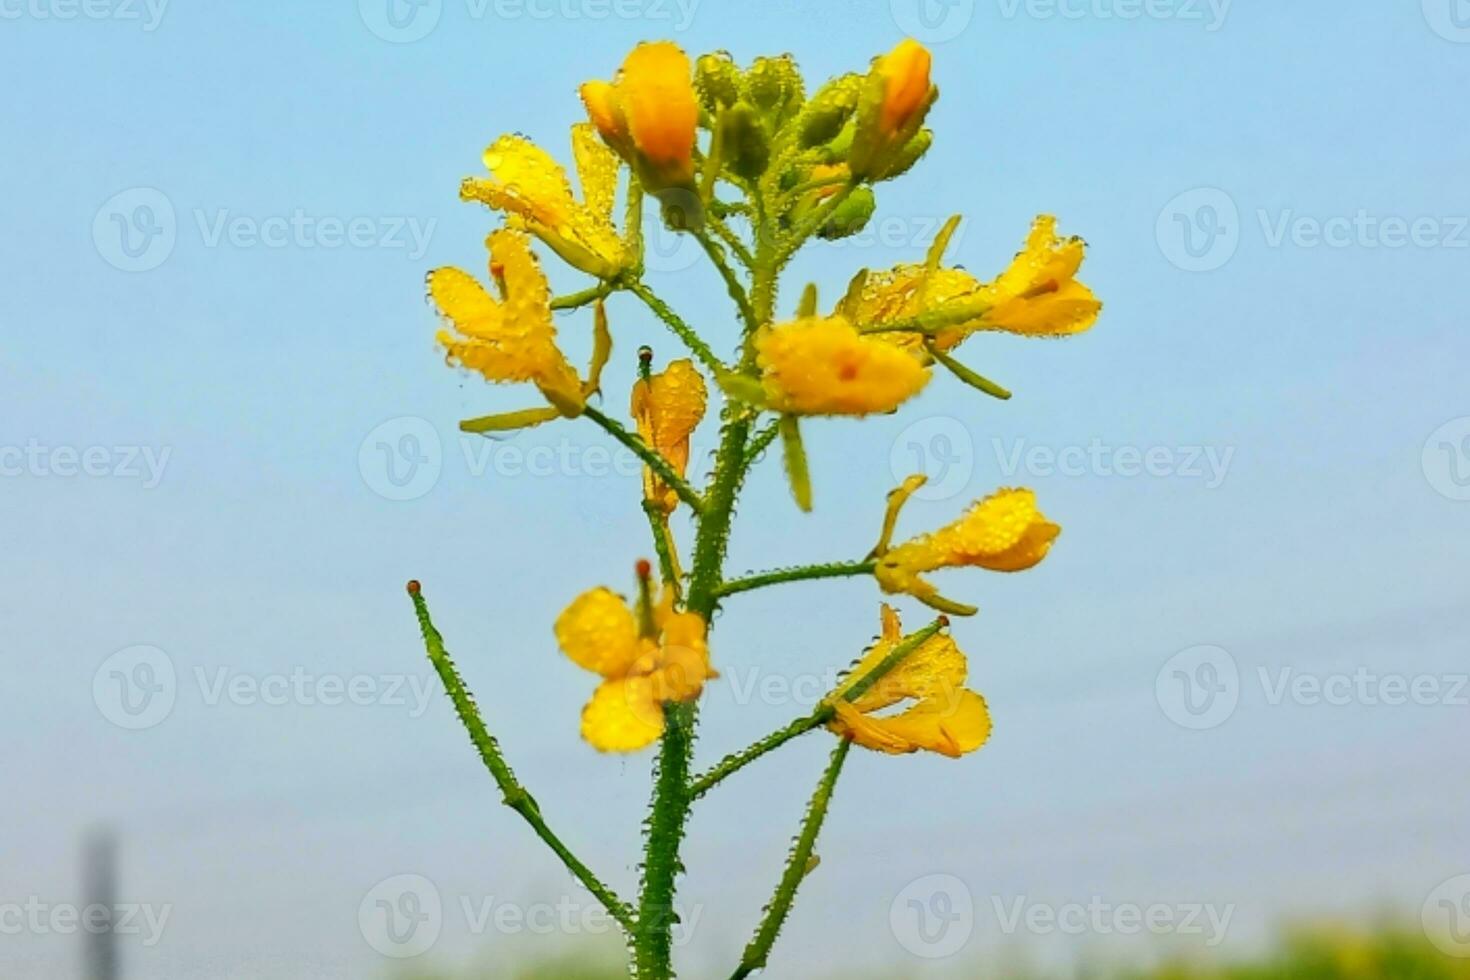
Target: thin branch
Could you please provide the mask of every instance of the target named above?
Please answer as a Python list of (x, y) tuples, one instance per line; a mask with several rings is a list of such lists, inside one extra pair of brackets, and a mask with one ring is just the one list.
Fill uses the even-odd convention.
[(780, 434), (780, 418), (778, 417), (752, 438), (746, 450), (743, 466), (747, 470)]
[(724, 281), (728, 293), (738, 308), (747, 326), (747, 330), (754, 330), (759, 325), (756, 321), (746, 288), (730, 264), (720, 243), (711, 238), (707, 231), (700, 230), (693, 233)]
[(630, 432), (618, 422), (592, 406), (588, 404), (583, 411), (584, 416), (591, 419), (624, 446), (633, 452), (668, 486), (698, 514), (703, 510), (704, 500), (674, 469), (671, 463), (634, 433)]
[(838, 189), (794, 228), (777, 253), (777, 268), (782, 267), (810, 236), (818, 231), (857, 188), (858, 184), (850, 180)]
[(753, 938), (744, 951), (740, 965), (732, 975), (731, 980), (741, 980), (767, 965), (768, 957), (789, 912), (800, 884), (809, 871), (816, 842), (826, 816), (836, 784), (853, 743), (843, 738), (836, 747), (811, 799), (797, 839), (772, 899)]
[(614, 287), (610, 281), (603, 281), (592, 287), (576, 292), (553, 298), (550, 303), (551, 310), (571, 310), (579, 308), (606, 297), (611, 293)]
[(725, 373), (726, 367), (694, 330), (645, 284), (639, 280), (634, 279), (625, 282), (622, 287), (640, 298), (659, 319), (663, 321), (708, 368), (717, 375)]
[(826, 563), (775, 570), (724, 582), (714, 592), (720, 598), (772, 585), (805, 580), (846, 577), (871, 574), (876, 566), (876, 561), (864, 560), (863, 561)]
[(409, 591), (424, 639), (428, 656), (484, 764), (501, 790), (505, 804), (518, 813), (576, 877), (626, 931), (632, 933), (636, 925), (633, 910), (595, 876), (548, 827), (535, 800), (521, 784), (505, 760), (495, 739), (486, 728), (472, 695), (467, 690), (443, 643), (442, 636), (432, 623), (427, 605), (415, 581), (409, 585)]
[(668, 522), (668, 516), (658, 502), (645, 499), (642, 505), (649, 522), (659, 563), (662, 579), (672, 591), (676, 600), (683, 598), (677, 555)]
[(744, 749), (727, 757), (705, 773), (699, 775), (691, 782), (690, 793), (691, 800), (697, 800), (725, 778), (757, 759), (796, 738), (829, 722), (835, 713), (831, 706), (823, 704), (810, 714), (794, 721)]
[(732, 251), (747, 268), (754, 266), (754, 258), (748, 247), (720, 216), (712, 209), (707, 215), (707, 221), (719, 237)]

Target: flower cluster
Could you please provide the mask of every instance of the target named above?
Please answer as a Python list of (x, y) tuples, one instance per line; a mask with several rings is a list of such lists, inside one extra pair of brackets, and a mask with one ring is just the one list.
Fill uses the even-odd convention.
[[(838, 736), (832, 763), (817, 789), (790, 866), (736, 975), (761, 969), (802, 876), (842, 761), (853, 744), (888, 755), (925, 751), (956, 758), (979, 749), (992, 726), (983, 697), (966, 687), (970, 664), (950, 632), (949, 615), (975, 615), (977, 607), (942, 595), (930, 576), (953, 567), (1016, 573), (1041, 563), (1060, 534), (1027, 488), (996, 489), (946, 526), (893, 543), (901, 511), (925, 478), (915, 474), (889, 494), (878, 544), (865, 556), (735, 578), (725, 576), (724, 558), (741, 486), (766, 447), (779, 439), (793, 498), (806, 511), (814, 501), (801, 428), (827, 418), (890, 414), (948, 378), (1003, 400), (1011, 393), (957, 358), (984, 346), (970, 338), (990, 331), (1053, 339), (1083, 333), (1096, 323), (1102, 305), (1078, 276), (1086, 251), (1081, 238), (1060, 236), (1054, 216), (1037, 217), (1019, 252), (993, 279), (983, 280), (945, 259), (960, 218), (950, 219), (925, 255), (887, 270), (857, 272), (836, 302), (822, 305), (812, 284), (785, 317), (776, 311), (781, 275), (805, 243), (851, 237), (871, 219), (881, 185), (918, 165), (935, 143), (929, 117), (939, 95), (928, 50), (907, 39), (860, 71), (837, 76), (811, 91), (790, 56), (756, 58), (744, 67), (723, 51), (692, 58), (670, 41), (638, 44), (610, 80), (588, 80), (578, 90), (589, 121), (572, 125), (570, 142), (577, 186), (554, 156), (521, 134), (499, 136), (483, 153), (484, 174), (463, 180), (460, 198), (482, 204), (504, 220), (489, 236), (487, 277), (444, 266), (428, 275), (428, 295), (444, 322), (436, 337), (448, 362), (496, 383), (531, 383), (545, 403), (463, 421), (466, 432), (506, 432), (565, 419), (588, 419), (642, 459), (641, 498), (658, 563), (637, 562), (637, 592), (631, 602), (601, 585), (580, 593), (556, 619), (553, 632), (562, 654), (601, 679), (581, 715), (581, 736), (598, 751), (629, 753), (660, 743), (638, 908), (622, 902), (557, 840), (505, 761), (448, 658), (417, 587), (411, 588), (431, 657), (489, 769), (507, 798), (630, 933), (635, 978), (667, 980), (670, 913), (685, 817), (696, 799), (739, 769), (804, 732), (823, 728)], [(697, 776), (690, 770), (696, 702), (716, 673), (708, 643), (715, 612), (739, 593), (776, 584), (846, 575), (869, 576), (883, 595), (917, 601), (944, 614), (905, 635), (896, 608), (880, 603), (880, 635), (811, 713)], [(691, 237), (704, 251), (734, 303), (739, 332), (714, 343), (667, 305), (644, 278), (643, 228), (646, 197), (669, 230)], [(609, 306), (638, 302), (689, 351), (654, 371), (652, 349), (640, 346), (637, 376), (627, 394), (629, 426), (602, 411), (602, 375), (614, 352)], [(691, 440), (708, 413), (712, 394), (721, 400), (719, 445), (703, 488), (690, 484)], [(556, 320), (591, 308), (590, 363), (582, 374), (563, 350)], [(591, 279), (580, 291), (556, 296), (537, 256), (538, 247)], [(680, 549), (671, 519), (685, 506), (693, 546)]]

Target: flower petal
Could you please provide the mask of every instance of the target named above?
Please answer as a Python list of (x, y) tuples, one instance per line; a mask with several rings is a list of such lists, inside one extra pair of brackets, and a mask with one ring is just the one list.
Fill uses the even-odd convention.
[(891, 411), (921, 390), (929, 379), (929, 372), (914, 355), (881, 340), (865, 337), (844, 317), (806, 317), (787, 324), (762, 329), (756, 339), (765, 393), (773, 409), (794, 414), (833, 415), (862, 415)]
[(572, 126), (573, 155), (586, 209), (595, 216), (611, 224), (616, 194), (619, 158), (597, 135), (595, 128), (586, 122)]
[(598, 587), (581, 594), (563, 611), (556, 621), (554, 631), (562, 651), (578, 665), (606, 677), (619, 677), (628, 672), (643, 651), (634, 614), (623, 599), (605, 587)]
[(855, 723), (850, 716), (839, 716), (840, 723), (851, 725), (851, 738), (866, 747), (894, 754), (910, 753), (922, 749), (955, 758), (976, 750), (988, 739), (992, 726), (987, 706), (979, 693), (960, 689), (952, 699), (938, 697), (922, 701), (900, 714), (888, 717), (861, 715), (862, 723)]
[(653, 696), (651, 681), (643, 676), (605, 681), (600, 684), (583, 710), (581, 721), (581, 736), (597, 750), (605, 752), (633, 752), (650, 745), (662, 734), (665, 722), (663, 708)]

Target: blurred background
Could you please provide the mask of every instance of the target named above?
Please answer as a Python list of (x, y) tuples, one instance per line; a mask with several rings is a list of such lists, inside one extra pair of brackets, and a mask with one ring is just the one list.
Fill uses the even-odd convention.
[[(1469, 138), (1460, 97), (1470, 76), (1470, 9), (1463, 0), (1259, 3), (1200, 0), (369, 0), (287, 5), (140, 0), (0, 0), (0, 179), (0, 501), (0, 735), (8, 799), (0, 842), (0, 977), (10, 978), (593, 977), (619, 950), (609, 923), (498, 798), (429, 670), (402, 583), (417, 577), (488, 721), (553, 824), (615, 888), (632, 891), (650, 758), (600, 758), (576, 734), (590, 678), (556, 652), (549, 624), (573, 595), (597, 583), (628, 589), (632, 561), (649, 553), (636, 466), (591, 427), (566, 421), (498, 442), (460, 436), (458, 419), (528, 405), (529, 392), (489, 386), (443, 367), (423, 273), (443, 263), (478, 269), (492, 217), (455, 193), (496, 134), (519, 130), (565, 159), (581, 80), (609, 76), (637, 39), (669, 36), (691, 52), (795, 53), (810, 83), (865, 64), (907, 33), (935, 52), (937, 145), (910, 176), (880, 188), (878, 215), (854, 240), (809, 250), (792, 271), (834, 301), (854, 269), (916, 259), (951, 212), (967, 215), (948, 256), (985, 278), (1002, 268), (1043, 211), (1091, 245), (1082, 277), (1107, 303), (1094, 331), (1063, 343), (984, 336), (965, 348), (970, 362), (1018, 394), (999, 404), (941, 378), (900, 416), (807, 426), (818, 507), (798, 514), (774, 459), (757, 468), (733, 533), (731, 572), (860, 556), (874, 541), (886, 490), (915, 469), (932, 477), (899, 531), (931, 529), (999, 485), (1029, 484), (1065, 531), (1046, 563), (1021, 577), (955, 573), (940, 585), (983, 610), (954, 629), (997, 724), (984, 751), (961, 761), (854, 754), (769, 977), (1013, 976), (1234, 963), (1239, 976), (1464, 977), (1470, 943), (1465, 556), (1470, 540)], [(731, 598), (718, 622), (697, 762), (703, 766), (802, 713), (878, 630), (872, 581), (817, 582)], [(697, 808), (687, 845), (678, 958), (687, 977), (727, 976), (769, 895), (830, 741), (818, 732), (734, 778)], [(681, 238), (650, 231), (649, 280), (726, 350), (735, 331), (720, 284)], [(608, 410), (621, 414), (642, 342), (663, 361), (681, 352), (641, 308), (622, 296), (609, 305), (618, 348), (604, 380)], [(574, 364), (590, 349), (586, 312), (559, 323)], [(703, 475), (714, 433), (697, 434), (692, 474)]]

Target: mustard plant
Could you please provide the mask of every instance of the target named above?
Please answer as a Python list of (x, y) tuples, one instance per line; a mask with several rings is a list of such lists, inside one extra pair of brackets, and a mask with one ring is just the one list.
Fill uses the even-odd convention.
[[(669, 41), (639, 44), (612, 81), (587, 81), (579, 91), (590, 121), (572, 126), (571, 141), (579, 194), (552, 155), (520, 135), (501, 136), (484, 152), (485, 175), (465, 179), (459, 194), (504, 217), (488, 238), (488, 282), (455, 267), (429, 273), (428, 294), (445, 322), (437, 337), (450, 363), (497, 383), (530, 383), (544, 404), (460, 423), (466, 433), (499, 433), (575, 419), (590, 420), (644, 464), (642, 501), (657, 562), (637, 561), (631, 600), (601, 586), (576, 596), (552, 627), (560, 650), (597, 679), (581, 718), (581, 735), (597, 751), (628, 754), (657, 745), (637, 896), (621, 898), (570, 850), (514, 773), (448, 655), (417, 582), (409, 588), (432, 663), (502, 796), (627, 934), (631, 977), (664, 980), (675, 975), (671, 957), (681, 845), (691, 807), (728, 777), (792, 740), (819, 729), (835, 735), (836, 745), (814, 791), (783, 872), (732, 978), (764, 969), (813, 856), (835, 786), (852, 746), (895, 755), (925, 750), (957, 758), (983, 745), (992, 728), (984, 699), (966, 687), (967, 661), (949, 631), (949, 616), (974, 614), (976, 607), (940, 594), (929, 573), (962, 565), (1015, 573), (1042, 561), (1059, 532), (1025, 488), (999, 488), (944, 528), (893, 543), (900, 512), (925, 478), (913, 475), (889, 494), (872, 550), (832, 561), (727, 579), (724, 558), (743, 481), (767, 448), (779, 442), (794, 501), (808, 511), (814, 499), (801, 429), (819, 418), (896, 412), (930, 383), (935, 370), (1000, 400), (1010, 393), (960, 360), (957, 349), (985, 330), (1055, 338), (1087, 330), (1101, 305), (1076, 278), (1085, 244), (1057, 235), (1055, 218), (1039, 217), (1010, 267), (986, 283), (943, 261), (959, 217), (949, 220), (919, 262), (854, 275), (831, 310), (822, 312), (814, 285), (803, 290), (790, 320), (776, 316), (781, 275), (804, 245), (856, 235), (875, 212), (875, 188), (910, 171), (934, 142), (925, 118), (938, 96), (928, 50), (908, 39), (861, 71), (835, 77), (810, 92), (790, 56), (760, 58), (743, 68), (724, 52), (691, 59)], [(928, 624), (905, 634), (895, 608), (881, 604), (879, 637), (812, 711), (699, 773), (691, 764), (701, 691), (717, 677), (708, 637), (716, 608), (740, 593), (797, 581), (866, 575), (887, 595), (908, 596), (938, 611)], [(650, 195), (666, 228), (697, 241), (733, 302), (739, 335), (715, 343), (662, 300), (645, 277), (642, 216)], [(627, 293), (646, 306), (690, 353), (655, 371), (652, 352), (642, 347), (627, 424), (600, 407), (601, 375), (614, 347), (604, 300)], [(706, 414), (712, 386), (722, 403), (717, 451), (703, 487), (688, 478), (691, 437)], [(557, 346), (556, 315), (590, 308), (593, 353), (584, 373)], [(536, 247), (592, 278), (580, 292), (553, 296)], [(681, 507), (690, 511), (694, 540), (682, 550), (669, 519)]]

